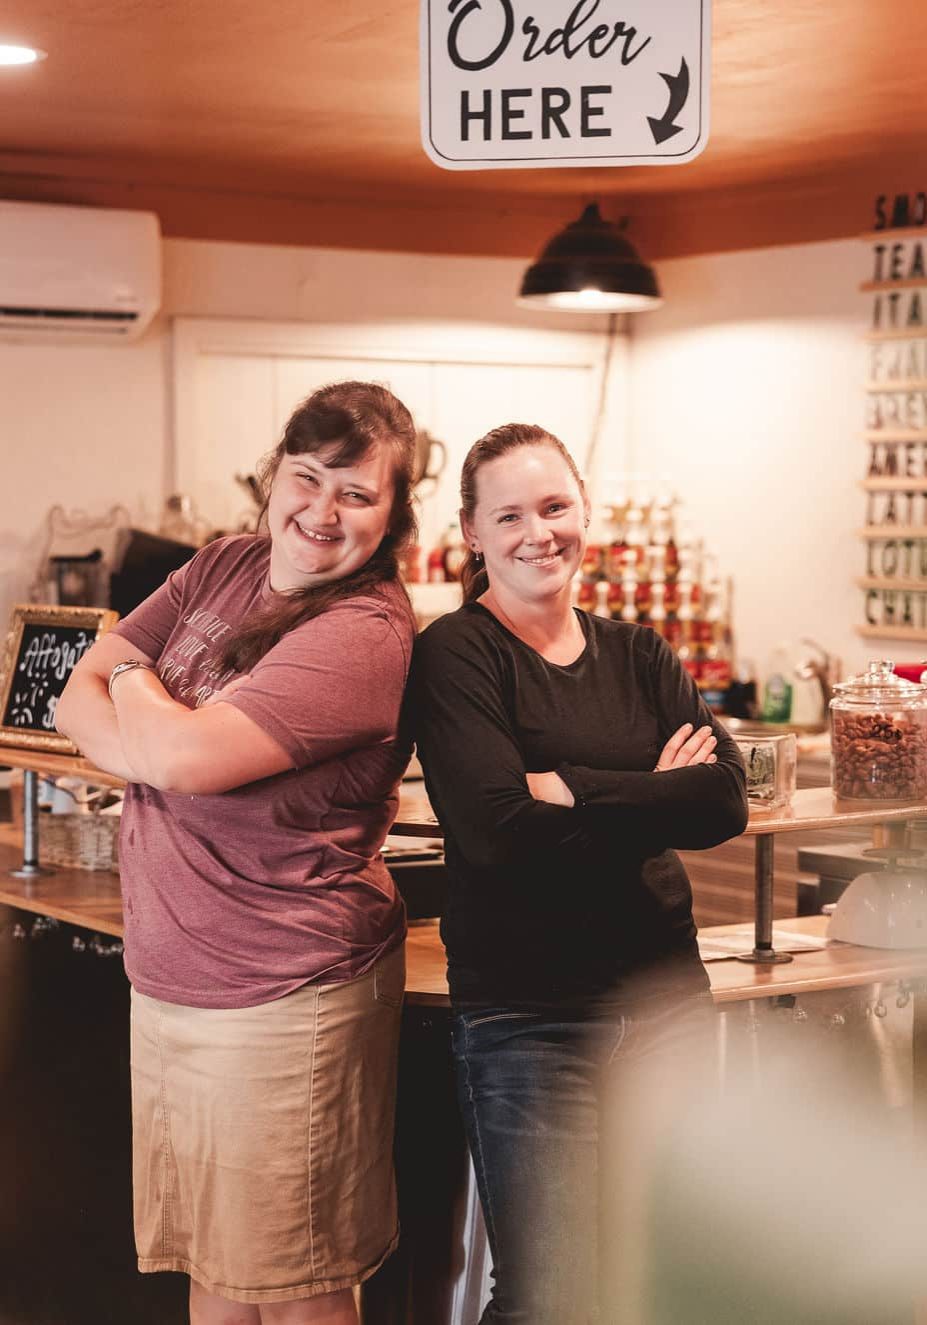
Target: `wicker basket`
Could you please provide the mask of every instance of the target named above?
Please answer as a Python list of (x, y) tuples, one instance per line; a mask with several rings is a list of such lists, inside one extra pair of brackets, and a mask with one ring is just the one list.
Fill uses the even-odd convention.
[(93, 813), (51, 814), (39, 814), (40, 858), (51, 864), (80, 869), (113, 871), (118, 869), (117, 844), (120, 817)]

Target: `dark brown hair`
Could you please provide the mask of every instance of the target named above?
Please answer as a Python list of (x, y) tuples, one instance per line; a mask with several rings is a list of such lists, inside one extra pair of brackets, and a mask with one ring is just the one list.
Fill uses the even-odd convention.
[[(472, 521), (477, 503), (477, 474), (483, 465), (523, 446), (550, 446), (560, 454), (583, 494), (585, 489), (575, 462), (562, 442), (556, 437), (537, 425), (511, 423), (495, 428), (486, 434), (471, 447), (463, 463), (460, 488), (462, 514)], [(482, 559), (468, 547), (460, 571), (464, 603), (473, 601), (486, 591), (489, 581)]]
[(331, 468), (346, 467), (364, 459), (376, 444), (391, 448), (393, 495), (387, 532), (369, 561), (347, 576), (312, 587), (278, 595), (222, 649), (218, 665), (224, 670), (247, 671), (291, 629), (317, 616), (338, 601), (370, 591), (384, 582), (399, 580), (398, 552), (415, 537), (417, 523), (412, 499), (416, 430), (409, 410), (387, 388), (375, 383), (349, 381), (323, 386), (301, 403), (287, 422), (279, 445), (261, 461), (258, 472), (264, 500), (258, 528), (265, 520), (272, 485), (284, 455), (297, 455), (331, 449), (324, 462)]

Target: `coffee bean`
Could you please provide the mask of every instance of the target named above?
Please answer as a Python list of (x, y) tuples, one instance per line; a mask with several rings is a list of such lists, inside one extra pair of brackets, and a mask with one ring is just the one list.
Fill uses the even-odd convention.
[(891, 714), (847, 715), (837, 711), (833, 713), (832, 746), (834, 788), (838, 796), (854, 799), (883, 800), (924, 799), (927, 792), (927, 732), (918, 715)]

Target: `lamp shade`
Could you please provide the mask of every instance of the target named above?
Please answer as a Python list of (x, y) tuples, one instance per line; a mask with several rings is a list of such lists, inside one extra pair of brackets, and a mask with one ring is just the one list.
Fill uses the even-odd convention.
[(525, 306), (582, 311), (624, 312), (641, 311), (659, 306), (662, 299), (654, 270), (642, 260), (619, 226), (603, 219), (596, 204), (589, 204), (578, 220), (569, 224), (551, 239), (536, 262), (525, 271), (518, 301)]

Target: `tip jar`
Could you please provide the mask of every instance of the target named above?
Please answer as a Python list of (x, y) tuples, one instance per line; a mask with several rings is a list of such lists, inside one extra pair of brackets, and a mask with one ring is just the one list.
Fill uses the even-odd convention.
[(886, 804), (927, 799), (927, 686), (897, 677), (891, 660), (870, 661), (865, 672), (835, 686), (830, 708), (833, 792), (842, 800)]

